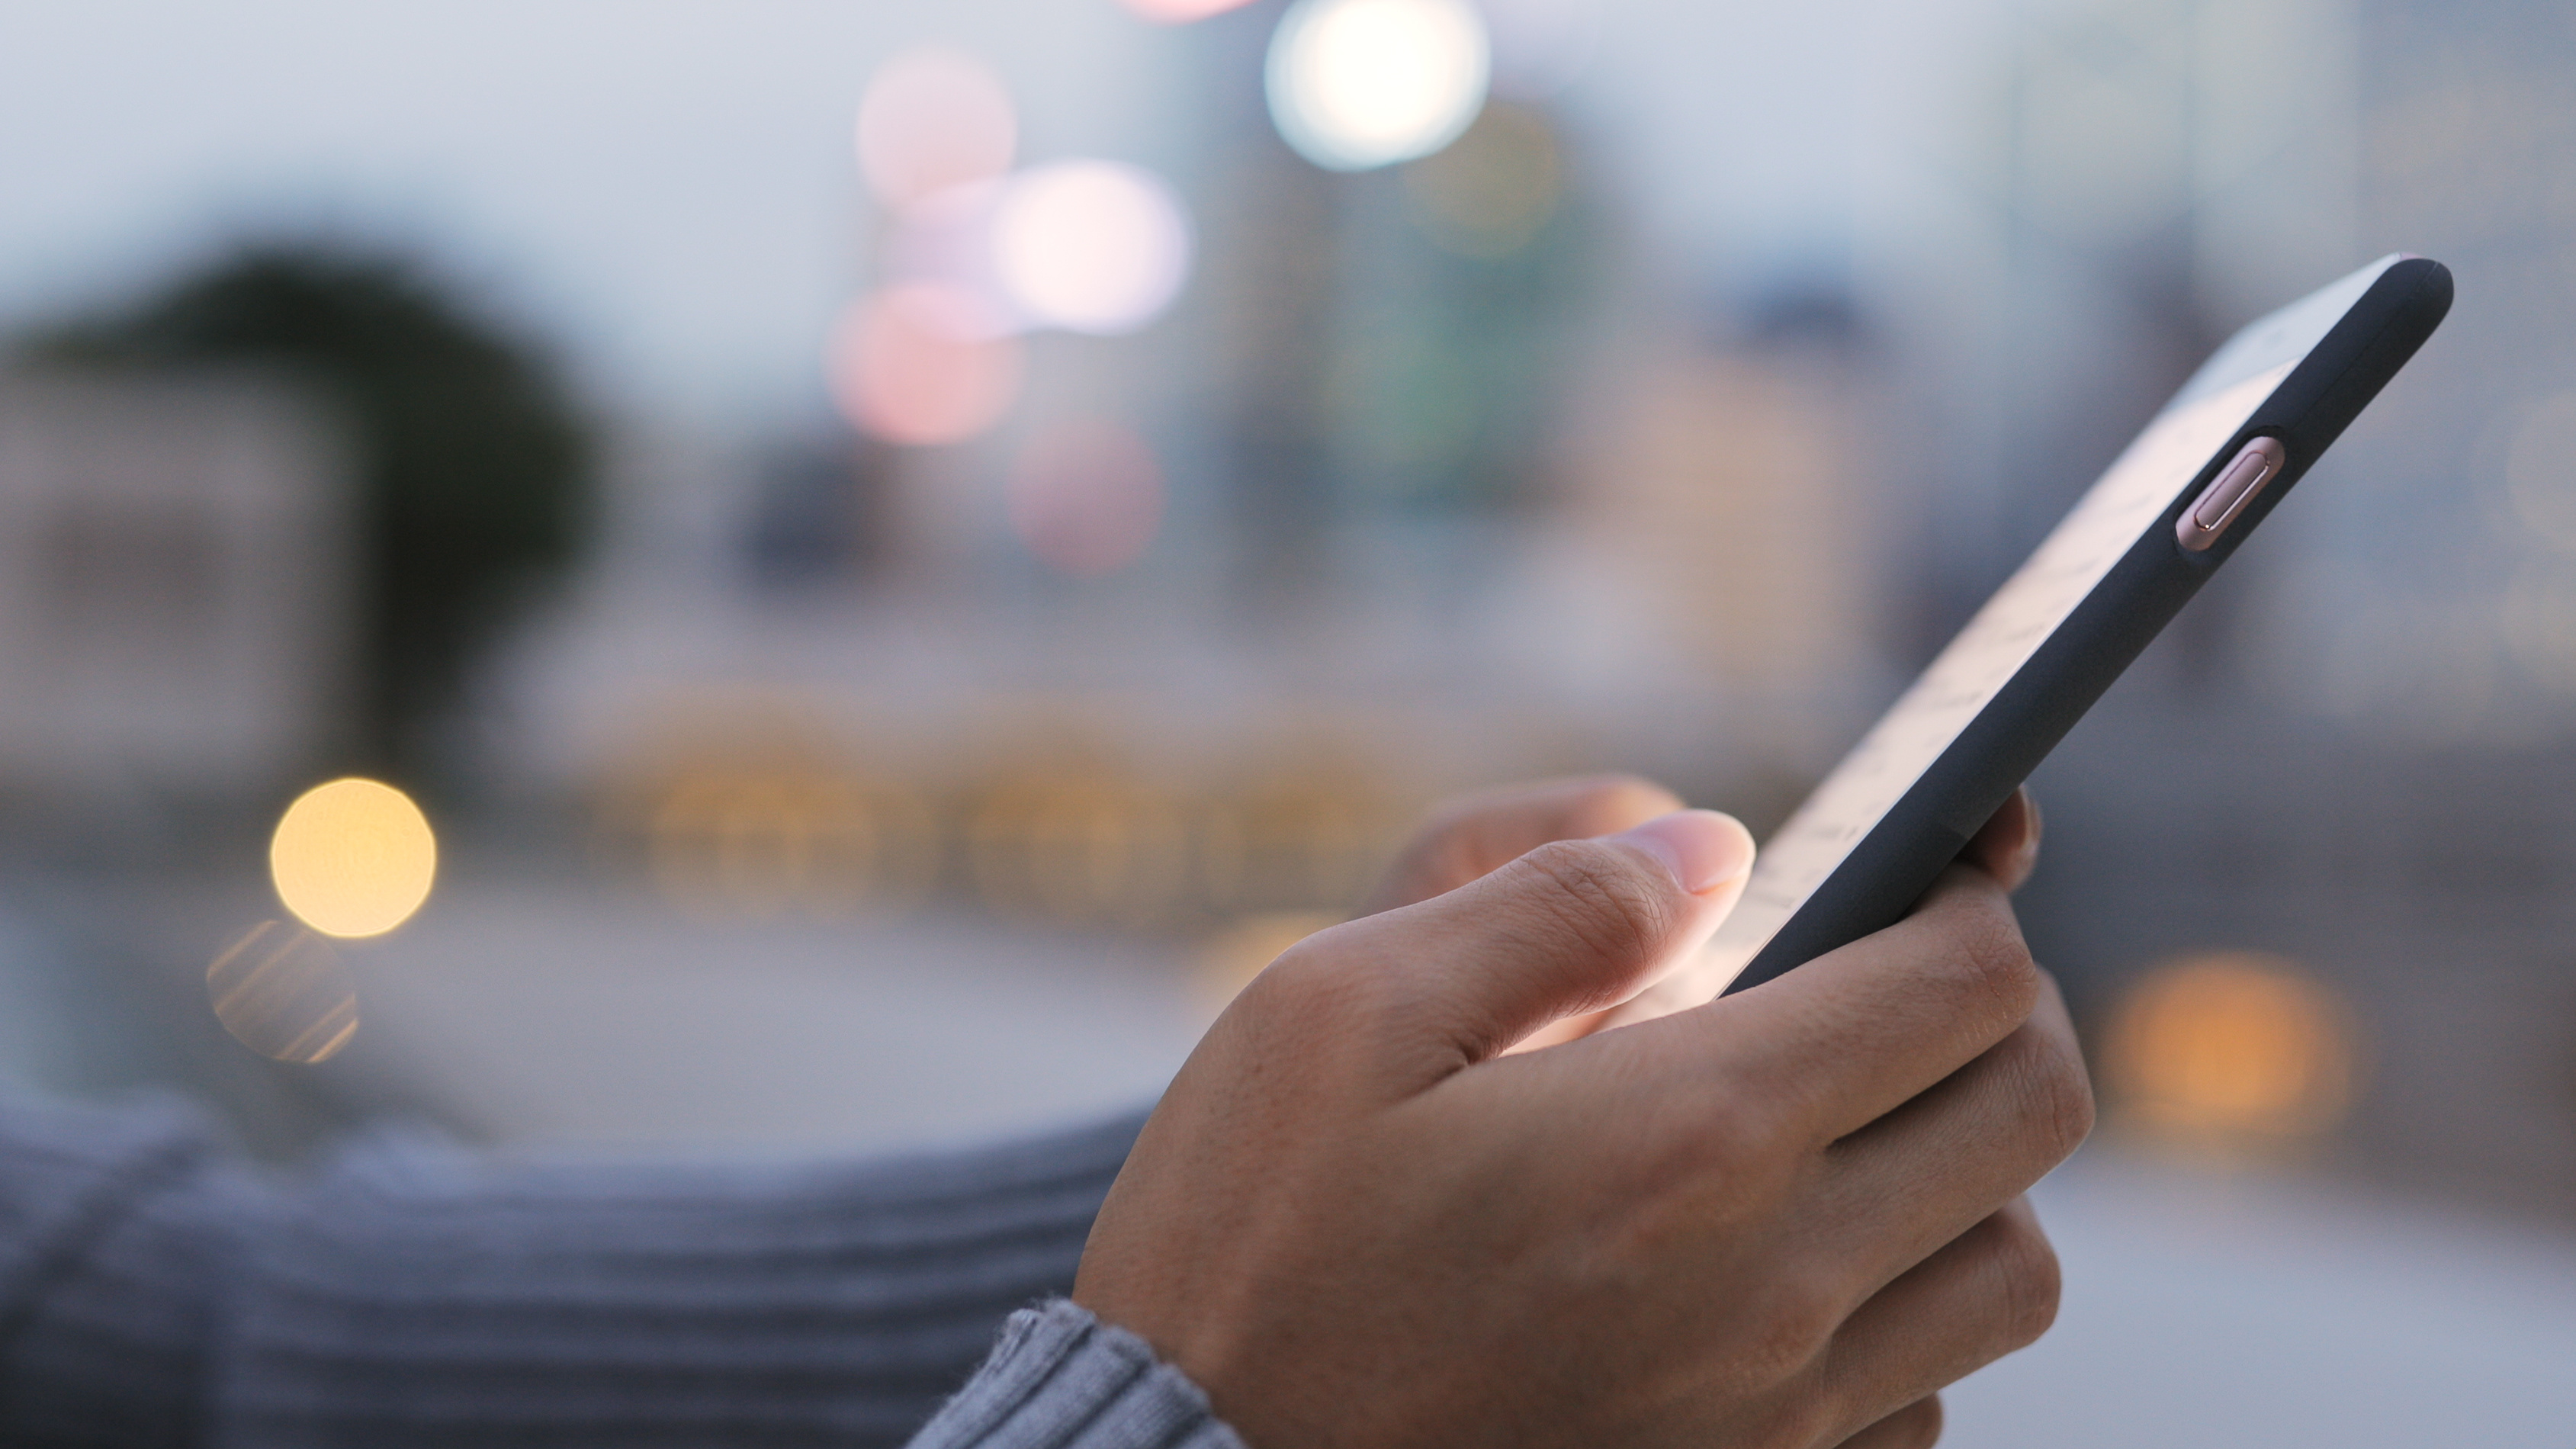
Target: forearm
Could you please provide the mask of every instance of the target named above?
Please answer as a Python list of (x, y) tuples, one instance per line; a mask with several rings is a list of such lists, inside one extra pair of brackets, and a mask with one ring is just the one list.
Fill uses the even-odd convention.
[(1133, 1120), (996, 1148), (847, 1167), (693, 1169), (494, 1165), (439, 1150), (357, 1153), (292, 1190), (260, 1182), (221, 1161), (166, 1116), (148, 1132), (129, 1114), (10, 1113), (8, 1157), (43, 1169), (13, 1183), (44, 1264), (1, 1279), (9, 1389), (0, 1431), (131, 1421), (126, 1443), (170, 1443), (208, 1430), (259, 1444), (518, 1442), (630, 1444), (901, 1443), (983, 1358), (1010, 1309), (1067, 1290), (1092, 1218), (1136, 1131)]

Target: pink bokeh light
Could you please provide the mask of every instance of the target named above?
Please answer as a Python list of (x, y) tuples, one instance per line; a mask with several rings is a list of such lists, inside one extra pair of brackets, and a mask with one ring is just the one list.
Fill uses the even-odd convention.
[(1037, 432), (1022, 449), (1010, 473), (1008, 502), (1010, 523), (1030, 552), (1059, 572), (1074, 578), (1096, 578), (1124, 570), (1145, 555), (1160, 528), (1167, 496), (1163, 471), (1150, 445), (1132, 430), (1109, 420), (1082, 418), (1053, 423)]
[(930, 45), (907, 51), (886, 62), (872, 77), (859, 108), (855, 137), (861, 168), (873, 193), (888, 206), (908, 207), (947, 189), (997, 178), (1010, 169), (1017, 144), (1017, 115), (1007, 88), (989, 66), (966, 52)]
[(874, 293), (853, 305), (837, 329), (831, 347), (831, 382), (836, 402), (852, 425), (882, 440), (909, 446), (932, 446), (965, 441), (994, 425), (1018, 397), (1023, 373), (1023, 348), (1016, 338), (992, 335), (976, 298), (936, 284), (906, 284)]
[(1143, 18), (1165, 24), (1185, 24), (1238, 8), (1249, 0), (1120, 0), (1125, 9)]

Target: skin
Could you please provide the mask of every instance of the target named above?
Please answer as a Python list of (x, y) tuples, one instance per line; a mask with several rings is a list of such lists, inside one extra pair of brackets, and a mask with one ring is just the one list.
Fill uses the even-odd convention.
[(1902, 923), (1734, 997), (1605, 1031), (1600, 1015), (1635, 997), (1702, 943), (1740, 894), (1753, 846), (1740, 825), (1636, 779), (1564, 781), (1464, 802), (1441, 815), (1395, 866), (1372, 914), (1306, 939), (1257, 978), (1212, 1028), (1166, 1095), (1104, 1206), (1081, 1263), (1075, 1300), (1142, 1337), (1193, 1378), (1254, 1449), (1324, 1446), (1916, 1446), (1939, 1436), (1938, 1389), (2040, 1335), (2056, 1311), (2057, 1263), (2020, 1194), (2079, 1144), (2092, 1123), (2091, 1095), (2062, 1002), (2025, 949), (2006, 897), (2036, 858), (2038, 814), (2016, 795)]

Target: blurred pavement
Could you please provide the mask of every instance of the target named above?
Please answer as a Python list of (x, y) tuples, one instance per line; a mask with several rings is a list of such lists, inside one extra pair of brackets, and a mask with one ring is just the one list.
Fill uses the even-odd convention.
[(2564, 1446), (2576, 1442), (2576, 1240), (2458, 1212), (2367, 1199), (2342, 1184), (2211, 1176), (2123, 1156), (2099, 1143), (2033, 1194), (2060, 1254), (2066, 1280), (2059, 1323), (2045, 1340), (1952, 1389), (1944, 1444), (1964, 1449), (2281, 1449), (2285, 1446)]
[(377, 1090), (429, 1105), (433, 1115), (503, 1145), (711, 1150), (874, 1150), (1047, 1127), (1150, 1104), (1182, 1062), (1213, 1012), (1193, 997), (1186, 952), (974, 919), (932, 918), (895, 924), (692, 922), (640, 893), (630, 900), (554, 884), (467, 883), (443, 886), (440, 907), (386, 940), (347, 952), (359, 976), (364, 1025), (348, 1056)]

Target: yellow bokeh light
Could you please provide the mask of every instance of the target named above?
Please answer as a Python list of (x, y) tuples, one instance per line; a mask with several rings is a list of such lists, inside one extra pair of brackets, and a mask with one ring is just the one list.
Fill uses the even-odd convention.
[(1164, 918), (1179, 904), (1188, 884), (1189, 827), (1179, 801), (1143, 782), (1114, 774), (1071, 770), (1002, 778), (986, 794), (967, 823), (965, 838), (970, 876), (986, 904), (1005, 915), (1051, 919), (1062, 922), (1146, 924)]
[(929, 804), (906, 789), (811, 768), (729, 768), (718, 764), (679, 773), (663, 789), (645, 824), (649, 866), (664, 899), (692, 914), (715, 918), (767, 918), (795, 909), (830, 920), (860, 911), (901, 912), (918, 904), (934, 885), (940, 850), (939, 825)]
[(2351, 1102), (2355, 1055), (2347, 1013), (2335, 994), (2284, 958), (2255, 952), (2233, 951), (2190, 956), (2156, 968), (2139, 981), (2123, 1003), (2106, 1043), (2105, 1068), (2121, 1104), (2139, 1124), (2157, 1132), (2202, 1140), (2283, 1139), (2315, 1134), (2336, 1125)]
[(436, 869), (436, 840), (424, 815), (405, 793), (379, 782), (355, 777), (331, 781), (305, 792), (287, 809), (273, 836), (270, 853), (272, 879), (283, 904), (300, 920), (321, 934), (348, 939), (386, 933), (406, 921), (429, 895)]

